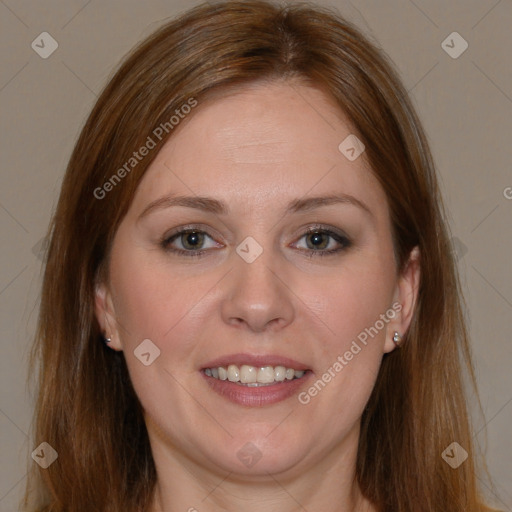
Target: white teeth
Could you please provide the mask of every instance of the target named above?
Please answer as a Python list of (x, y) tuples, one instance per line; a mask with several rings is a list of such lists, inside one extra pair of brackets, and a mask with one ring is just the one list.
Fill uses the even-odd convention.
[(273, 367), (269, 366), (267, 366), (259, 369), (257, 377), (257, 382), (262, 383), (270, 383), (274, 381), (274, 371)]
[(249, 365), (243, 365), (239, 367), (235, 364), (231, 364), (226, 367), (205, 368), (205, 375), (221, 380), (228, 380), (232, 382), (253, 387), (261, 385), (267, 385), (288, 380), (302, 378), (306, 372), (303, 370), (296, 370), (282, 366), (271, 367), (273, 366), (256, 367)]
[(229, 381), (234, 382), (238, 382), (240, 379), (240, 373), (239, 369), (236, 365), (232, 364), (228, 366), (227, 373), (227, 377)]
[(240, 369), (240, 381), (243, 383), (253, 383), (257, 382), (258, 370), (257, 368), (252, 366), (246, 365), (242, 365)]
[(286, 368), (282, 366), (276, 366), (274, 369), (275, 377), (274, 377), (276, 381), (281, 382), (285, 380), (286, 376)]

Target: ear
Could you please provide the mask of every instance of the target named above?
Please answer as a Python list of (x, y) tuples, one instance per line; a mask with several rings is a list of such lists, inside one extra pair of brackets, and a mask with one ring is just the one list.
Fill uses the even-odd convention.
[(409, 327), (415, 308), (417, 301), (421, 272), (420, 267), (420, 253), (417, 246), (412, 249), (407, 263), (403, 271), (398, 278), (395, 290), (392, 310), (397, 314), (388, 322), (386, 330), (386, 338), (384, 348), (384, 352), (390, 352), (397, 348), (392, 339), (396, 331), (403, 338)]
[(122, 350), (122, 345), (115, 313), (111, 292), (105, 284), (97, 284), (95, 291), (95, 314), (104, 337), (112, 340), (108, 343), (108, 347), (118, 351)]

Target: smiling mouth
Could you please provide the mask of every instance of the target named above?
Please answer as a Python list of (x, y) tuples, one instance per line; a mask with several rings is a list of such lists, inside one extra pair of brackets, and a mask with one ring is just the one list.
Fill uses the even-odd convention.
[(292, 368), (283, 366), (261, 366), (259, 367), (245, 364), (240, 366), (233, 364), (225, 366), (206, 368), (202, 371), (209, 377), (222, 381), (228, 381), (246, 387), (260, 387), (273, 385), (303, 378), (305, 374), (310, 370), (296, 370)]

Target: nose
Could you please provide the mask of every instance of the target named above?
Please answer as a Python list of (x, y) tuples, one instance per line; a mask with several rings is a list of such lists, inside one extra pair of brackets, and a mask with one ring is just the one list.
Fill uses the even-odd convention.
[[(240, 328), (245, 328), (255, 332), (261, 332), (267, 330), (279, 330), (292, 322), (294, 317), (293, 293), (287, 284), (285, 274), (279, 271), (275, 256), (269, 251), (264, 251), (254, 262), (248, 263), (237, 254), (233, 253), (233, 269), (230, 273), (221, 307), (222, 318), (225, 323)], [(273, 259), (274, 265), (270, 264)]]

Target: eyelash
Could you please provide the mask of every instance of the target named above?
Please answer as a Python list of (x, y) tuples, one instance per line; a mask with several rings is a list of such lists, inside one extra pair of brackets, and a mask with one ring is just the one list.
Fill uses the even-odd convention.
[[(342, 246), (334, 249), (324, 250), (298, 249), (302, 252), (309, 253), (305, 255), (310, 258), (318, 256), (330, 256), (345, 250), (352, 245), (351, 240), (346, 236), (329, 229), (322, 226), (309, 226), (299, 239), (299, 240), (308, 235), (315, 234), (321, 234), (331, 237)], [(175, 232), (169, 236), (165, 236), (160, 242), (161, 246), (165, 251), (188, 257), (199, 258), (205, 255), (208, 250), (187, 250), (172, 248), (169, 246), (173, 241), (183, 235), (193, 233), (200, 233), (212, 238), (207, 232), (198, 228), (187, 226)]]

